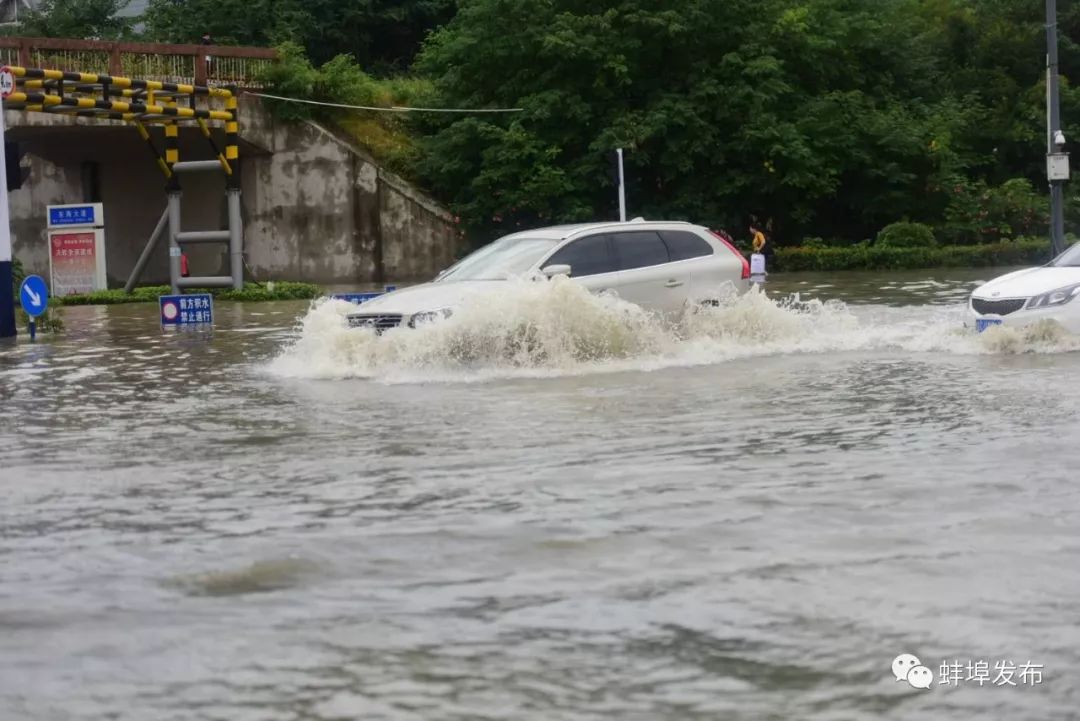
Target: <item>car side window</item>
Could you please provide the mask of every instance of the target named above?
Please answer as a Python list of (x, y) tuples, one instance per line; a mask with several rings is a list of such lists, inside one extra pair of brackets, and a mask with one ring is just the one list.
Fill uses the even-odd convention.
[(635, 231), (631, 232), (621, 232), (613, 234), (615, 253), (619, 260), (620, 269), (625, 270), (662, 264), (670, 262), (670, 257), (667, 247), (655, 231)]
[(688, 231), (668, 230), (662, 230), (660, 234), (668, 248), (671, 261), (677, 261), (714, 254), (714, 250), (706, 241), (696, 234)]
[(555, 265), (565, 264), (571, 266), (571, 277), (580, 277), (617, 271), (616, 263), (611, 253), (607, 235), (593, 235), (572, 242), (557, 251), (544, 263), (544, 267)]

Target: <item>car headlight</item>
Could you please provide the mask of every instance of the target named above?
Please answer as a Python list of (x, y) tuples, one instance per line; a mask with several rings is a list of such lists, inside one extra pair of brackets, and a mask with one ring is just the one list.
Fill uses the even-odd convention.
[(1080, 284), (1074, 284), (1035, 296), (1028, 301), (1027, 308), (1031, 309), (1043, 307), (1048, 307), (1064, 305), (1072, 300), (1080, 291)]
[(409, 321), (409, 327), (416, 328), (416, 327), (448, 318), (452, 315), (452, 311), (449, 307), (436, 310), (417, 313), (412, 316)]

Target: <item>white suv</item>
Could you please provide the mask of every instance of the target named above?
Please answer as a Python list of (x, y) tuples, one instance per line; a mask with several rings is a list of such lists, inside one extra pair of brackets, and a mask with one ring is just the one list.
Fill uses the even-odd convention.
[(749, 266), (747, 260), (726, 240), (704, 227), (683, 222), (648, 221), (637, 219), (628, 222), (577, 224), (534, 229), (505, 236), (476, 251), (438, 275), (433, 282), (397, 290), (363, 303), (347, 320), (352, 327), (369, 327), (380, 331), (402, 325), (414, 326), (449, 316), (467, 296), (515, 276), (539, 278), (566, 275), (592, 292), (613, 292), (625, 300), (667, 317), (679, 313), (690, 302), (706, 302), (723, 295), (725, 287), (741, 293), (749, 288)]

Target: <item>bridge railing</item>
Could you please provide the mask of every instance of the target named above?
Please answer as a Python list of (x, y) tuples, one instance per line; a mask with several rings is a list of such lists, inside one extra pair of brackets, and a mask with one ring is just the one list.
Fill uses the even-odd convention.
[(107, 73), (111, 75), (201, 85), (235, 85), (248, 88), (262, 87), (257, 78), (261, 71), (277, 58), (276, 50), (266, 48), (208, 45), (121, 42), (52, 38), (0, 37), (0, 64), (78, 72)]

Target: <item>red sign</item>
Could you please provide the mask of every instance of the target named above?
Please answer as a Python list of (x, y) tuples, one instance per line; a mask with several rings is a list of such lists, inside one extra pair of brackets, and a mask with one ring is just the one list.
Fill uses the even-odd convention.
[(91, 231), (59, 234), (52, 234), (50, 247), (52, 276), (52, 295), (57, 296), (69, 295), (75, 293), (88, 293), (95, 290), (97, 260), (96, 256), (95, 233)]

